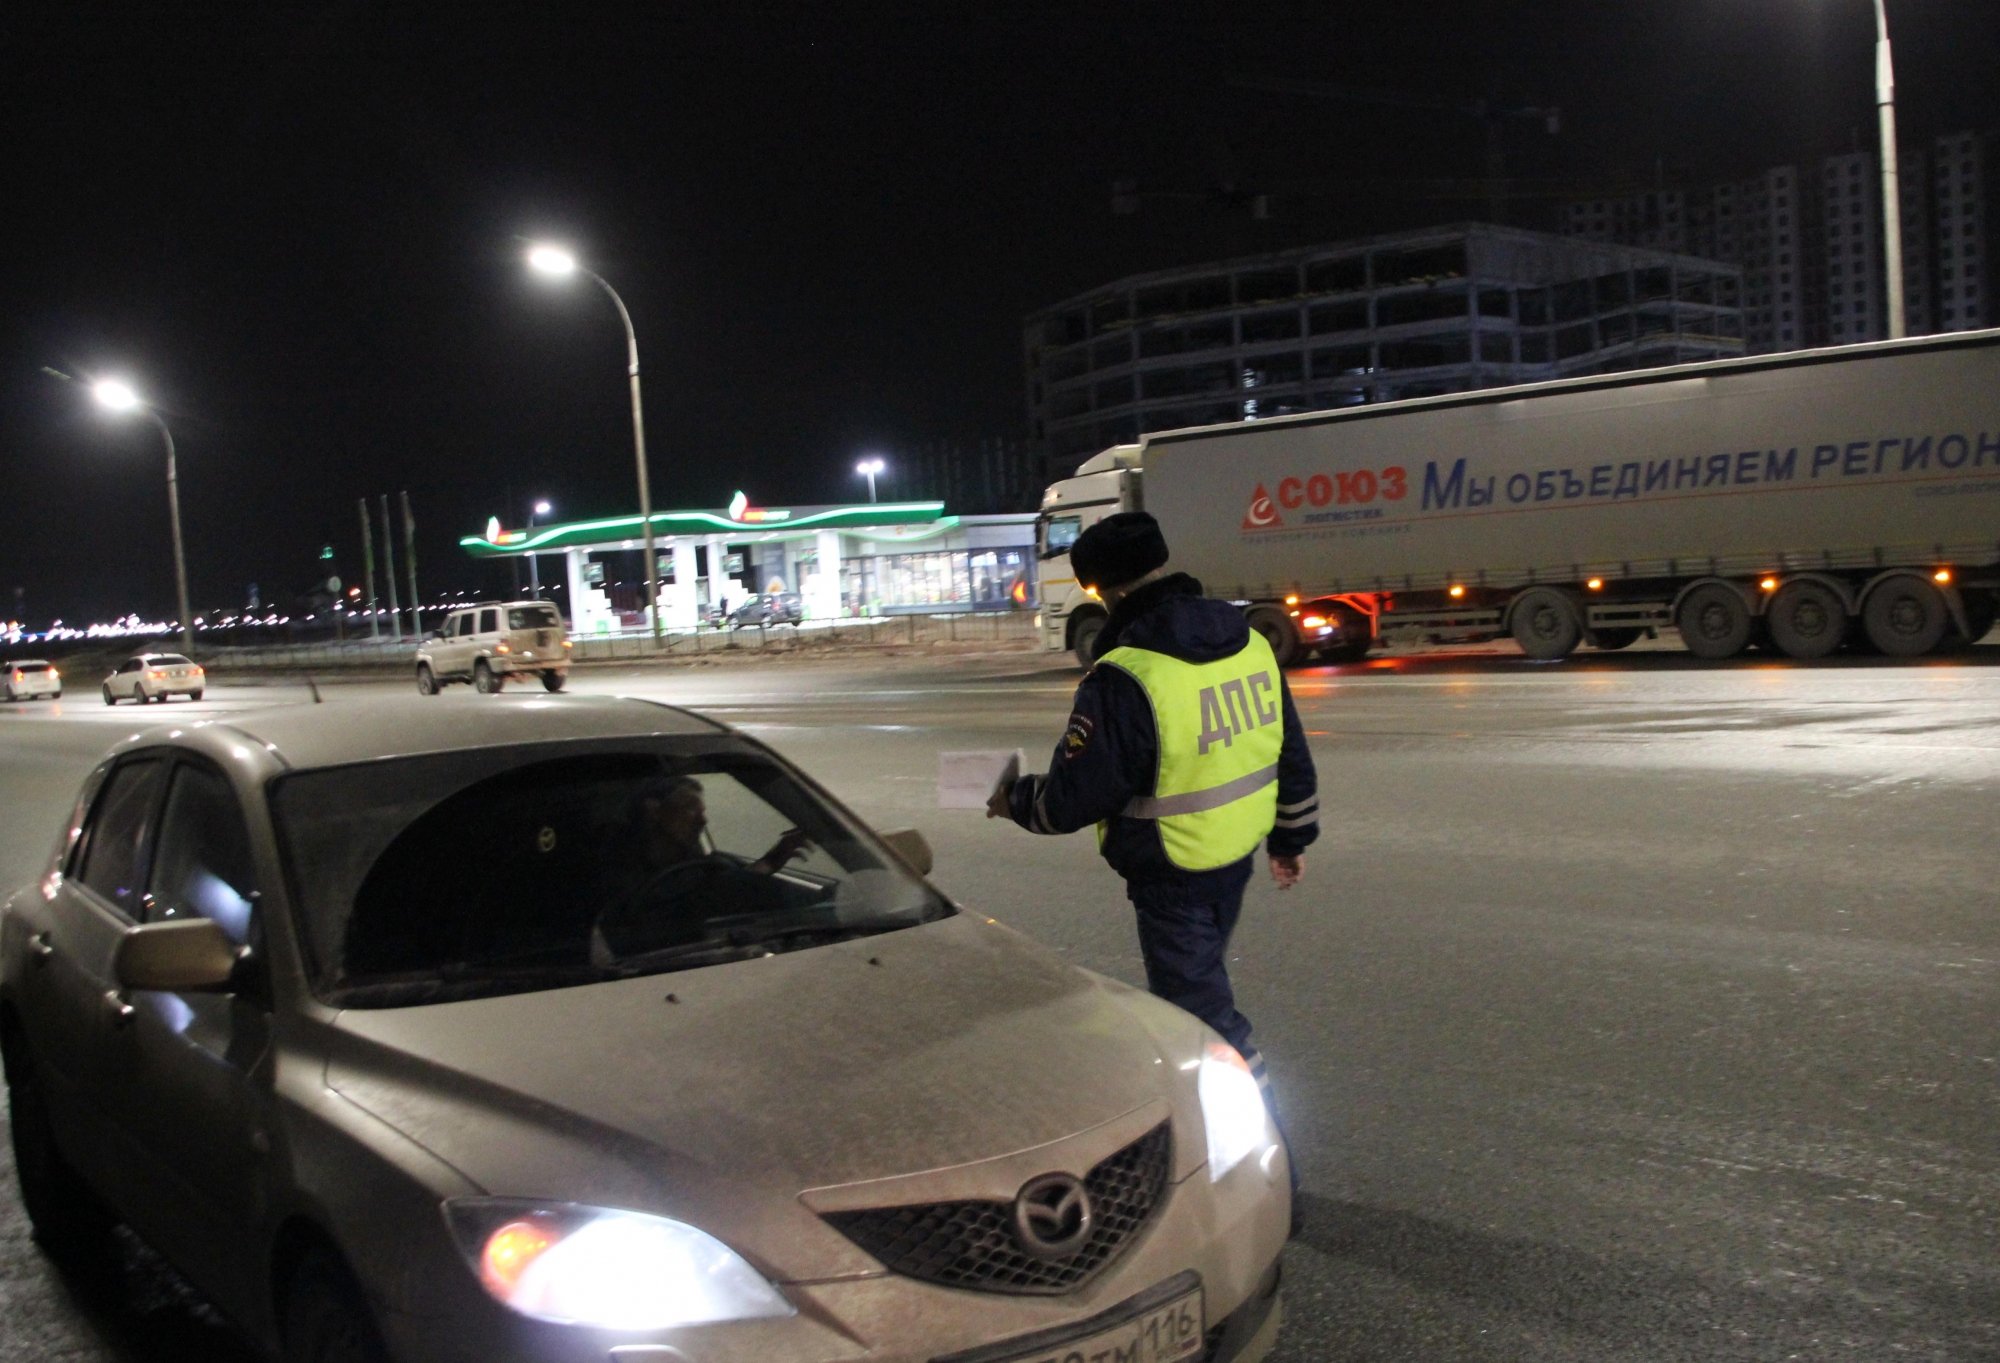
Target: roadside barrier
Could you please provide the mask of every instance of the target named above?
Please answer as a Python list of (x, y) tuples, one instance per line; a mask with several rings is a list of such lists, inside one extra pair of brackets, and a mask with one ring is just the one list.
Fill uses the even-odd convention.
[[(806, 622), (802, 625), (668, 630), (657, 646), (644, 628), (606, 634), (573, 636), (572, 658), (579, 663), (655, 657), (680, 658), (750, 652), (808, 653), (856, 648), (920, 647), (941, 644), (1031, 644), (1037, 639), (1031, 611), (1005, 611), (944, 615), (916, 614)], [(415, 667), (417, 641), (361, 640), (251, 644), (199, 648), (199, 660), (212, 668), (250, 670), (337, 669), (406, 671)]]

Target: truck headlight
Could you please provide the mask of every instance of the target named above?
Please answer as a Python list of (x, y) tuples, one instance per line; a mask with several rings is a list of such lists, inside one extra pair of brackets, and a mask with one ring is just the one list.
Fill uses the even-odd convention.
[(1239, 1164), (1275, 1143), (1264, 1097), (1245, 1059), (1227, 1042), (1211, 1041), (1201, 1059), (1197, 1079), (1197, 1091), (1206, 1131), (1210, 1181), (1219, 1181)]
[(793, 1306), (740, 1256), (707, 1233), (681, 1222), (636, 1212), (566, 1204), (545, 1204), (505, 1199), (469, 1198), (446, 1202), (444, 1211), (455, 1240), (488, 1293), (511, 1309), (538, 1320), (602, 1328), (643, 1330), (794, 1315)]

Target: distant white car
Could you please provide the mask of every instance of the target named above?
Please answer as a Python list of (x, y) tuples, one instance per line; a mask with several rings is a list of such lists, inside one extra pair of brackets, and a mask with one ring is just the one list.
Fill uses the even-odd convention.
[(59, 670), (47, 660), (23, 659), (0, 665), (0, 691), (8, 701), (39, 698), (60, 698), (62, 689)]
[(194, 700), (201, 700), (205, 685), (205, 670), (181, 654), (153, 653), (130, 656), (103, 682), (102, 693), (105, 704), (109, 706), (124, 698), (144, 703), (160, 700), (175, 694), (185, 695)]

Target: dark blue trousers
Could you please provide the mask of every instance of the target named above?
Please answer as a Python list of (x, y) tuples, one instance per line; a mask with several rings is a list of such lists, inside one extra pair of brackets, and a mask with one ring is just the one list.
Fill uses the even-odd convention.
[[(1234, 1046), (1249, 1065), (1282, 1136), (1283, 1128), (1262, 1055), (1250, 1042), (1251, 1023), (1237, 1008), (1227, 970), (1227, 947), (1241, 911), (1249, 873), (1223, 878), (1220, 886), (1208, 880), (1199, 887), (1208, 893), (1177, 893), (1173, 886), (1130, 886), (1149, 992), (1194, 1014)], [(1291, 1174), (1294, 1192), (1300, 1186), (1296, 1152), (1292, 1153)]]
[(1225, 1038), (1250, 1060), (1256, 1055), (1249, 1042), (1251, 1023), (1236, 1007), (1226, 965), (1228, 943), (1241, 912), (1243, 889), (1241, 885), (1217, 898), (1186, 901), (1167, 896), (1135, 898), (1138, 931), (1149, 991), (1195, 1015)]

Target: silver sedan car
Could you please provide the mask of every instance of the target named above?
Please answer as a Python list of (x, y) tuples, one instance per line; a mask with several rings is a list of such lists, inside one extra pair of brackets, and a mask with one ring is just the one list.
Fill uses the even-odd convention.
[(275, 1357), (318, 1363), (584, 1363), (1066, 1363), (1249, 1363), (1271, 1352), (1280, 1326), (1279, 1263), (1290, 1220), (1288, 1156), (1240, 1056), (1189, 1014), (1077, 967), (928, 885), (929, 850), (912, 832), (876, 834), (766, 746), (691, 713), (633, 700), (536, 696), (468, 710), (411, 700), (302, 706), (140, 734), (117, 746), (85, 783), (43, 876), (0, 909), (0, 1028), (22, 1200), (47, 1251), (85, 1261), (122, 1220)]

